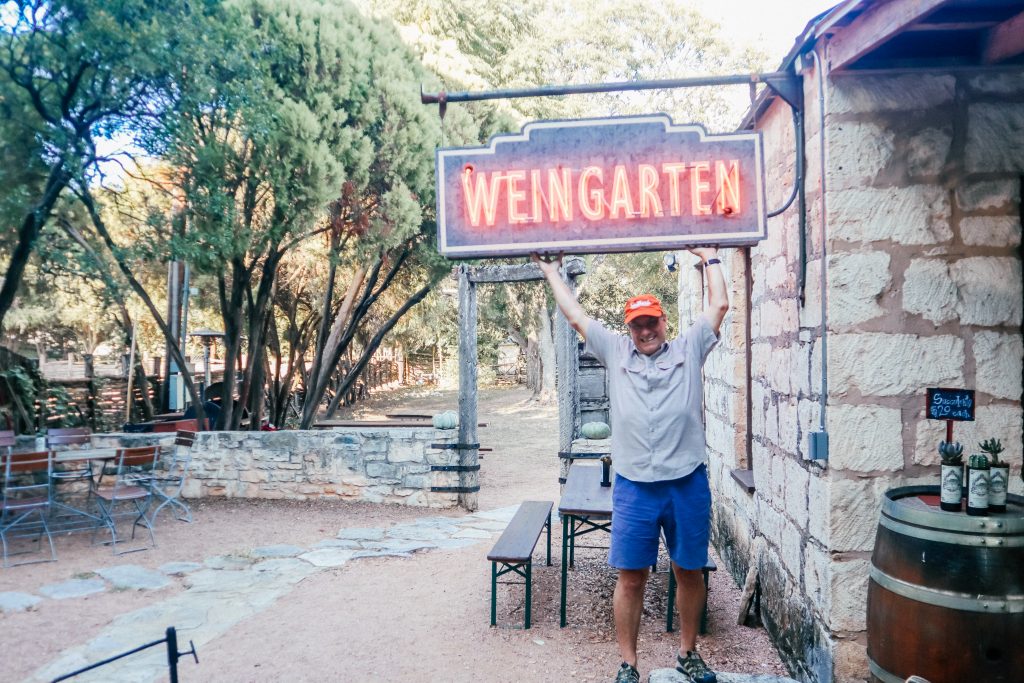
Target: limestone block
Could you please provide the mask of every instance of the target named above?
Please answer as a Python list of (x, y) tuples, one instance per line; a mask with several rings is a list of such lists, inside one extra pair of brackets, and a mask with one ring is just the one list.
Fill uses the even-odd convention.
[(239, 473), (239, 480), (248, 483), (261, 483), (269, 481), (269, 476), (266, 470), (247, 470)]
[(833, 631), (866, 631), (866, 613), (868, 574), (870, 567), (870, 561), (866, 559), (851, 559), (844, 561), (833, 561), (831, 569), (832, 607), (829, 624)]
[(946, 261), (937, 259), (913, 259), (905, 272), (902, 307), (909, 312), (918, 314), (937, 325), (956, 319), (958, 303), (957, 288), (949, 272), (949, 265)]
[(779, 302), (771, 300), (766, 300), (759, 305), (761, 322), (760, 329), (760, 337), (775, 337), (783, 332), (783, 312)]
[(834, 325), (857, 325), (882, 315), (885, 311), (877, 302), (891, 283), (890, 258), (888, 253), (882, 251), (834, 253), (828, 257), (828, 298), (830, 323)]
[(808, 487), (808, 529), (812, 537), (827, 548), (830, 541), (831, 519), (831, 482), (827, 474), (809, 474)]
[(971, 246), (1016, 247), (1021, 244), (1021, 222), (1019, 218), (1014, 216), (980, 216), (978, 217), (963, 217), (960, 222), (960, 231), (964, 243)]
[(798, 403), (798, 415), (800, 434), (800, 439), (799, 450), (801, 457), (805, 459), (809, 458), (809, 433), (813, 431), (817, 431), (819, 425), (820, 405), (818, 401), (807, 399), (801, 399)]
[(885, 490), (891, 486), (891, 481), (884, 478), (876, 479), (836, 480), (831, 482), (831, 514), (829, 536), (830, 543), (828, 547), (834, 552), (872, 551), (877, 523)]
[(794, 458), (787, 458), (785, 472), (785, 511), (799, 529), (806, 529), (808, 524), (808, 488), (810, 476), (807, 470)]
[(366, 464), (366, 474), (368, 478), (377, 480), (386, 479), (390, 483), (394, 483), (400, 480), (400, 469), (397, 465), (379, 462), (372, 462)]
[(423, 442), (415, 442), (409, 443), (395, 442), (387, 456), (387, 460), (392, 463), (409, 462), (423, 462), (425, 458), (425, 450)]
[(898, 244), (915, 245), (945, 244), (952, 238), (952, 231), (949, 225), (950, 207), (947, 194), (943, 188), (929, 185), (916, 185), (907, 187), (889, 187), (885, 188), (853, 187), (830, 192), (829, 206), (829, 238), (856, 243), (867, 243), (890, 240)]
[(779, 548), (781, 544), (783, 521), (782, 515), (769, 503), (763, 499), (759, 499), (757, 507), (757, 522), (759, 530), (770, 545)]
[(795, 279), (789, 268), (789, 265), (785, 257), (781, 256), (771, 260), (767, 267), (765, 276), (767, 289), (773, 290), (784, 288), (792, 289)]
[(850, 470), (864, 472), (880, 470), (895, 471), (903, 468), (904, 463), (902, 435), (903, 427), (900, 409), (873, 405), (832, 405), (827, 412), (827, 423), (830, 436), (829, 453), (829, 467), (835, 470)]
[(751, 367), (752, 377), (757, 378), (769, 377), (772, 349), (770, 345), (762, 342), (752, 344), (751, 349)]
[(971, 324), (991, 326), (1008, 324), (1020, 326), (1022, 317), (1021, 262), (1015, 258), (973, 257), (959, 260), (950, 265), (950, 274), (958, 289), (958, 311), (962, 324)]
[(906, 148), (903, 152), (908, 174), (912, 177), (935, 177), (942, 171), (949, 153), (952, 141), (952, 131), (948, 129), (926, 128), (916, 133), (907, 140)]
[(994, 397), (1019, 400), (1022, 394), (1021, 378), (1024, 353), (1021, 334), (1004, 334), (996, 332), (979, 331), (974, 336), (973, 348), (976, 367), (976, 380), (975, 387), (977, 391), (986, 393)]
[(827, 173), (829, 188), (840, 189), (872, 183), (879, 174), (891, 162), (895, 146), (895, 136), (893, 131), (875, 123), (866, 121), (856, 122), (845, 121), (836, 123), (827, 129), (827, 146), (830, 162)]
[(946, 75), (915, 74), (900, 76), (874, 76), (837, 79), (832, 82), (829, 92), (829, 114), (875, 113), (890, 111), (920, 111), (953, 102), (956, 82), (954, 77)]
[(792, 393), (799, 396), (806, 396), (810, 394), (810, 355), (811, 345), (808, 343), (800, 343), (790, 347), (791, 367)]
[(766, 413), (765, 427), (766, 429), (764, 436), (770, 442), (774, 444), (778, 444), (779, 440), (778, 411), (777, 405), (772, 401), (768, 406)]
[(831, 610), (831, 564), (830, 554), (813, 541), (809, 541), (805, 544), (803, 559), (803, 573), (806, 596), (809, 602), (815, 606), (821, 615), (829, 614)]
[(1024, 170), (1024, 107), (1014, 102), (1002, 102), (998, 103), (976, 103), (968, 106), (967, 139), (965, 149), (965, 164), (967, 172), (1009, 172), (1018, 173)]
[(922, 386), (958, 386), (964, 383), (963, 373), (964, 343), (962, 339), (949, 335), (931, 337), (903, 334), (865, 333), (861, 334), (833, 334), (829, 343), (829, 384), (833, 393), (842, 394), (856, 388), (864, 395), (887, 396), (919, 393)]
[(771, 461), (772, 477), (770, 493), (770, 499), (773, 505), (777, 507), (783, 507), (785, 503), (786, 469), (786, 458), (777, 456), (772, 456)]
[(776, 348), (772, 350), (770, 363), (768, 369), (768, 375), (772, 389), (778, 393), (788, 395), (793, 393), (791, 383), (792, 379), (791, 364), (791, 349), (787, 347), (785, 348)]
[(860, 683), (865, 680), (865, 675), (869, 668), (866, 650), (866, 645), (861, 639), (849, 638), (836, 639), (833, 650), (834, 664), (833, 676), (836, 683)]
[(802, 573), (802, 537), (799, 529), (793, 522), (787, 519), (783, 519), (780, 553), (784, 566), (790, 574), (798, 583)]
[(771, 479), (770, 454), (764, 445), (755, 440), (752, 445), (753, 466), (755, 490), (763, 497), (771, 491)]
[(967, 85), (973, 92), (980, 94), (1013, 95), (1018, 94), (1024, 94), (1024, 73), (1018, 70), (1005, 72), (989, 72), (966, 79)]
[(955, 193), (957, 205), (964, 211), (973, 211), (993, 209), (1014, 209), (1020, 201), (1020, 184), (1014, 179), (1002, 179), (998, 180), (987, 180), (970, 183), (966, 182), (957, 185)]
[(808, 262), (805, 284), (805, 305), (799, 309), (799, 324), (800, 328), (819, 327), (821, 323), (821, 300), (820, 269), (821, 259), (819, 258)]
[(780, 399), (778, 404), (779, 418), (779, 437), (778, 444), (780, 448), (788, 454), (795, 456), (798, 449), (798, 412), (797, 401), (794, 397), (787, 400)]

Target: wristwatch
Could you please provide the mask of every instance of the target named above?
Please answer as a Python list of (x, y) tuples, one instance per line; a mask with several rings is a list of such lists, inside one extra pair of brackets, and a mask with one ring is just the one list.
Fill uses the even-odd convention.
[(712, 258), (707, 260), (704, 264), (705, 267), (708, 266), (715, 264), (721, 264), (721, 260), (717, 258)]

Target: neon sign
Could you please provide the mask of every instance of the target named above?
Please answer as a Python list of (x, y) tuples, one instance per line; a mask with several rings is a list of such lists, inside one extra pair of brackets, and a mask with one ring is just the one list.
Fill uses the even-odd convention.
[(571, 121), (547, 121), (528, 124), (520, 134), (495, 136), (486, 147), (440, 149), (436, 157), (438, 184), (438, 244), (440, 253), (453, 258), (523, 255), (534, 251), (583, 253), (662, 250), (701, 245), (752, 245), (766, 236), (761, 138), (758, 133), (708, 135), (701, 126), (675, 126), (666, 115)]

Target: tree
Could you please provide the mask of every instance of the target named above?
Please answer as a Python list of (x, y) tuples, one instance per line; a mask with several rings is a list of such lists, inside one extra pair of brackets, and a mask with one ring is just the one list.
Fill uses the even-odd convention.
[(12, 303), (38, 236), (63, 191), (72, 183), (85, 188), (103, 154), (97, 150), (96, 136), (128, 131), (145, 137), (151, 124), (175, 102), (174, 77), (204, 53), (204, 28), (216, 10), (214, 0), (151, 2), (143, 0), (20, 0), (6, 3), (8, 21), (0, 27), (0, 90), (9, 119), (5, 126), (11, 145), (22, 149), (12, 153), (33, 161), (26, 166), (34, 177), (16, 186), (17, 197), (6, 201), (22, 208), (0, 292), (0, 329)]

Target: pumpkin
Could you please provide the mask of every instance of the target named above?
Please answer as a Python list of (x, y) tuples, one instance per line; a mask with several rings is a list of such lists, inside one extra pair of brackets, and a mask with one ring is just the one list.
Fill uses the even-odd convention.
[(433, 426), (438, 429), (453, 429), (457, 427), (458, 423), (458, 414), (454, 411), (447, 411), (434, 415), (432, 419)]
[(583, 424), (580, 429), (581, 434), (584, 438), (601, 440), (606, 439), (610, 436), (611, 432), (610, 426), (603, 422), (589, 422)]

